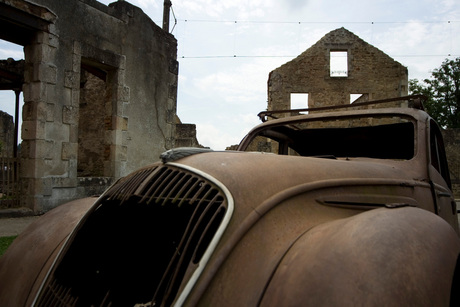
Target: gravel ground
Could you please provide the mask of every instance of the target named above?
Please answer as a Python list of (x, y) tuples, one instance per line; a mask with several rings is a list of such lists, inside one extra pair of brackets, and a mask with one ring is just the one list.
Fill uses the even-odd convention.
[(38, 218), (38, 216), (28, 216), (28, 217), (6, 218), (1, 218), (0, 221), (0, 237), (14, 236), (18, 235), (30, 224)]

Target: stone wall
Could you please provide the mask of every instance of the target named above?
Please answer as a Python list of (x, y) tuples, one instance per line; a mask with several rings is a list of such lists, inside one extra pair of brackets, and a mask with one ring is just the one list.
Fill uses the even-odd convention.
[(12, 116), (0, 110), (0, 157), (13, 157), (14, 134), (14, 127), (15, 127)]
[(181, 123), (176, 125), (176, 138), (175, 147), (202, 147), (204, 146), (200, 145), (197, 139), (196, 132), (196, 125), (194, 124), (183, 124)]
[[(291, 108), (290, 102), (292, 93), (308, 94), (308, 107), (317, 107), (350, 103), (350, 94), (363, 94), (361, 101), (398, 97), (407, 95), (407, 89), (408, 77), (407, 68), (398, 63), (381, 51), (367, 43), (351, 32), (342, 27), (327, 34), (319, 41), (296, 58), (271, 72), (268, 81), (268, 110), (287, 109)], [(335, 77), (331, 76), (330, 69), (331, 52), (335, 51), (345, 52), (348, 71), (347, 76)]]
[[(88, 195), (85, 191), (90, 178), (105, 178), (97, 181), (104, 185), (140, 167), (157, 160), (160, 153), (174, 146), (178, 69), (176, 39), (156, 25), (142, 10), (125, 1), (118, 1), (106, 6), (94, 0), (36, 0), (32, 2), (21, 0), (0, 0), (0, 11), (12, 10), (18, 18), (0, 30), (0, 37), (24, 46), (25, 58), (23, 93), (24, 97), (21, 158), (22, 171), (21, 180), (23, 190), (21, 204), (38, 212), (47, 211), (65, 202)], [(97, 87), (91, 90), (90, 83)]]

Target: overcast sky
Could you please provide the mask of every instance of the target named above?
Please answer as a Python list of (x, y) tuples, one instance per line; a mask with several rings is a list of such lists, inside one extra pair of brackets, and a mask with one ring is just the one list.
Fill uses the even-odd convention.
[[(170, 0), (177, 23), (174, 27), (174, 17), (171, 15), (171, 29), (178, 42), (179, 79), (178, 90), (178, 114), (183, 123), (193, 123), (197, 125), (198, 140), (203, 145), (219, 151), (232, 144), (237, 144), (249, 129), (258, 123), (257, 113), (267, 107), (267, 81), (269, 72), (289, 61), (310, 47), (330, 31), (343, 27), (384, 52), (408, 68), (410, 78), (427, 79), (432, 69), (439, 67), (446, 58), (453, 59), (460, 57), (460, 0), (411, 0), (407, 1), (317, 0)], [(156, 23), (161, 26), (164, 0), (130, 0), (129, 2), (139, 7)], [(0, 59), (11, 57), (16, 59), (23, 58), (22, 50), (0, 41)], [(4, 106), (5, 94), (0, 91), (0, 109)], [(102, 0), (105, 5), (114, 1)]]

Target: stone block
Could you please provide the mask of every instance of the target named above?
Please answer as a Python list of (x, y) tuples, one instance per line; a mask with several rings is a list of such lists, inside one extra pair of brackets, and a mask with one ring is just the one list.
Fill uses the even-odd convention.
[(127, 117), (113, 116), (111, 121), (112, 125), (111, 129), (116, 130), (127, 131), (128, 129), (128, 119)]
[(69, 142), (72, 143), (78, 143), (79, 132), (78, 129), (78, 125), (70, 125), (69, 132)]
[(57, 67), (54, 65), (47, 63), (35, 63), (33, 69), (32, 81), (43, 82), (52, 84), (56, 84), (57, 80)]
[(68, 88), (77, 89), (79, 88), (80, 75), (81, 74), (73, 71), (66, 70), (64, 74), (64, 86)]
[(71, 105), (76, 107), (79, 106), (80, 102), (80, 90), (78, 89), (72, 89), (70, 93), (71, 97)]
[(118, 101), (124, 102), (127, 103), (130, 101), (130, 88), (126, 86), (118, 86)]
[(55, 108), (55, 104), (48, 103), (47, 105), (46, 112), (46, 121), (49, 122), (54, 122)]
[(24, 85), (23, 88), (24, 101), (26, 102), (37, 101), (45, 101), (47, 96), (46, 95), (47, 93), (46, 88), (46, 84), (39, 82), (32, 82)]
[(27, 159), (53, 159), (53, 153), (55, 149), (55, 142), (52, 140), (31, 140), (22, 143), (21, 150), (21, 157)]
[(79, 114), (78, 113), (79, 109), (78, 107), (70, 106), (63, 106), (62, 113), (62, 122), (65, 124), (78, 125), (79, 117), (78, 119)]
[(34, 45), (34, 51), (33, 55), (35, 59), (39, 59), (43, 63), (52, 63), (55, 61), (56, 51), (57, 51), (56, 47), (44, 43), (42, 44)]
[(44, 173), (42, 173), (43, 178), (44, 177), (55, 176), (61, 176), (68, 177), (69, 172), (68, 169), (68, 161), (64, 161), (60, 159), (58, 148), (60, 147), (56, 148), (55, 147), (55, 151), (54, 155), (58, 157), (56, 157), (52, 160), (43, 160), (44, 162), (45, 168)]
[(46, 101), (49, 103), (57, 103), (55, 102), (59, 100), (61, 94), (57, 92), (57, 88), (59, 88), (54, 84), (48, 84), (50, 83), (43, 85), (47, 88), (45, 88), (46, 96)]
[(27, 120), (28, 121), (23, 121), (22, 126), (21, 132), (21, 136), (23, 140), (40, 139), (45, 139), (45, 122), (43, 122)]
[[(70, 88), (63, 88), (61, 92), (62, 94), (62, 96), (55, 100), (60, 104), (63, 105), (73, 105), (72, 103), (72, 99), (74, 90)], [(56, 117), (58, 118), (57, 115)]]
[(24, 92), (24, 87), (28, 84), (32, 82), (33, 68), (32, 70), (33, 65), (27, 62), (25, 62), (24, 69), (24, 79), (23, 90)]
[(26, 102), (23, 107), (23, 111), (22, 115), (23, 117), (23, 121), (32, 120), (46, 121), (48, 108), (47, 104), (43, 102)]
[(40, 44), (49, 44), (49, 37), (50, 39), (49, 33), (43, 32), (37, 32), (35, 38), (36, 42)]
[(78, 151), (78, 143), (61, 142), (63, 143), (62, 144), (61, 159), (64, 160), (77, 159)]

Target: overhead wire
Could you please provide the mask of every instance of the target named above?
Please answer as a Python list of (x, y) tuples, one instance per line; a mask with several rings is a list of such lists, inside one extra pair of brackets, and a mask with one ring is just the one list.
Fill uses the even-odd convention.
[[(201, 19), (177, 19), (173, 12), (175, 23), (175, 27), (178, 22), (191, 23), (223, 23), (227, 24), (234, 23), (237, 27), (238, 23), (257, 24), (296, 24), (300, 25), (305, 24), (365, 24), (373, 25), (384, 24), (408, 24), (412, 23), (425, 24), (449, 24), (450, 49), (448, 53), (444, 54), (427, 54), (419, 55), (415, 54), (397, 55), (393, 55), (393, 57), (456, 57), (460, 56), (452, 52), (453, 43), (452, 42), (452, 24), (456, 23), (460, 23), (460, 21), (454, 20), (449, 20), (429, 21), (425, 20), (419, 21), (268, 21), (246, 20), (223, 20)], [(208, 59), (231, 58), (294, 58), (299, 55), (237, 55), (236, 52), (237, 29), (234, 29), (233, 40), (233, 55), (209, 55), (187, 56), (185, 55), (178, 57), (182, 59)], [(372, 28), (371, 35), (373, 38), (374, 33)]]
[(174, 20), (175, 22), (173, 28), (172, 28), (170, 33), (174, 33), (173, 32), (178, 22), (177, 18), (176, 18), (172, 4), (172, 3), (171, 1), (171, 6), (170, 8), (173, 15)]

